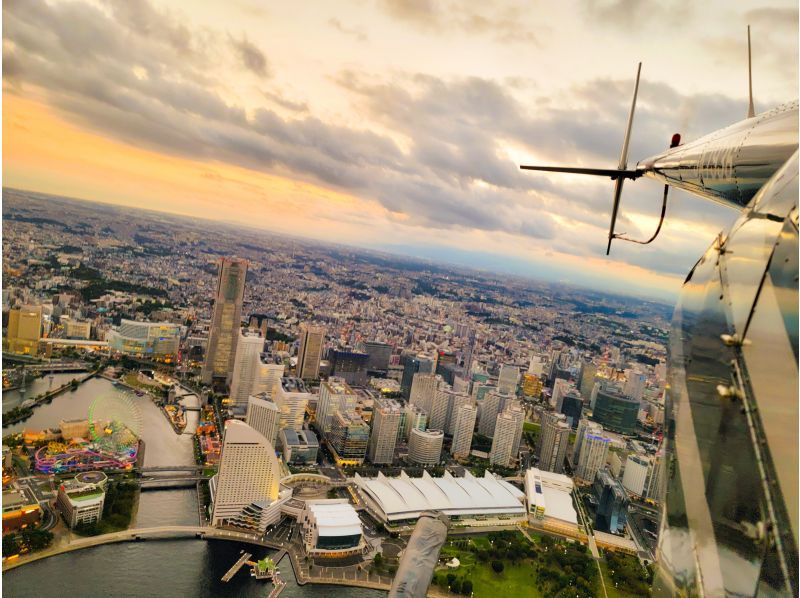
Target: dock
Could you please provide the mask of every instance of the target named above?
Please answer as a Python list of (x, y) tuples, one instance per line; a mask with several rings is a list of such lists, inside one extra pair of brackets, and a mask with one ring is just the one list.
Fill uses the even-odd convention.
[(250, 553), (243, 553), (241, 557), (237, 561), (227, 572), (221, 579), (224, 582), (228, 582), (241, 568), (253, 555)]

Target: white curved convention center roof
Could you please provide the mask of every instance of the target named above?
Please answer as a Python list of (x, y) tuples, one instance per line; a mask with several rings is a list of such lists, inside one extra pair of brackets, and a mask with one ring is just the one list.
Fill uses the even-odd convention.
[(446, 471), (443, 477), (434, 478), (424, 471), (422, 478), (411, 478), (403, 472), (399, 477), (389, 478), (379, 473), (376, 478), (364, 478), (356, 474), (355, 480), (360, 489), (370, 497), (379, 506), (388, 521), (393, 521), (416, 518), (424, 511), (440, 511), (450, 516), (487, 515), (511, 514), (524, 515), (526, 511), (524, 503), (525, 494), (511, 484), (495, 477), (488, 470), (482, 478), (478, 478), (465, 471), (465, 477), (456, 478)]

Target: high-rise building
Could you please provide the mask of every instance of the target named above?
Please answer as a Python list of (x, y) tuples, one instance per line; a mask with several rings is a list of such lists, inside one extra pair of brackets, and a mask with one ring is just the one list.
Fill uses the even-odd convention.
[(477, 407), (474, 404), (466, 403), (458, 406), (455, 410), (453, 437), (451, 447), (451, 453), (455, 459), (464, 459), (469, 456), (478, 413)]
[(583, 439), (587, 433), (592, 433), (596, 435), (602, 434), (603, 430), (602, 425), (583, 417), (579, 422), (576, 433), (575, 441), (570, 461), (573, 465), (573, 468), (577, 467), (579, 457), (582, 446)]
[(310, 325), (305, 323), (300, 325), (300, 345), (298, 350), (296, 371), (299, 378), (306, 380), (313, 380), (319, 378), (319, 368), (322, 355), (324, 340), (324, 329), (320, 327)]
[(444, 435), (443, 431), (439, 430), (430, 430), (424, 431), (416, 429), (412, 429), (410, 434), (408, 460), (411, 462), (423, 465), (434, 465), (438, 464), (441, 458)]
[(629, 502), (627, 493), (621, 483), (613, 477), (607, 469), (601, 469), (597, 473), (594, 483), (594, 492), (597, 502), (594, 528), (600, 531), (618, 534), (624, 533), (627, 516), (627, 509)]
[(512, 396), (516, 395), (519, 378), (519, 368), (506, 364), (502, 364), (500, 368), (497, 386), (499, 391), (503, 392)]
[(559, 412), (567, 416), (568, 422), (573, 429), (577, 428), (578, 423), (581, 418), (584, 403), (582, 397), (576, 389), (574, 389), (567, 392), (560, 400), (561, 404)]
[(205, 361), (202, 370), (202, 379), (204, 383), (228, 383), (233, 370), (237, 344), (241, 322), (241, 314), (248, 263), (246, 260), (237, 258), (222, 258), (219, 263), (219, 273), (213, 313)]
[(490, 463), (509, 468), (517, 459), (524, 421), (524, 413), (520, 405), (511, 404), (501, 413), (497, 417), (494, 436), (489, 456)]
[(435, 365), (433, 358), (426, 356), (417, 356), (412, 353), (403, 353), (400, 358), (400, 365), (404, 367), (401, 379), (401, 391), (405, 398), (409, 398), (413, 382), (413, 376), (417, 373), (423, 373), (428, 374), (433, 373)]
[(280, 414), (280, 429), (289, 428), (299, 431), (303, 426), (306, 410), (311, 396), (302, 380), (296, 377), (284, 377), (276, 387), (272, 398), (279, 410)]
[(370, 433), (369, 425), (354, 411), (337, 410), (332, 418), (331, 429), (327, 436), (329, 446), (338, 465), (359, 465), (363, 464), (367, 449)]
[(557, 411), (560, 412), (561, 408), (561, 399), (567, 392), (573, 388), (573, 384), (568, 380), (559, 378), (554, 381), (552, 394), (550, 402), (551, 406)]
[(430, 425), (433, 402), (436, 391), (443, 383), (441, 375), (433, 374), (418, 373), (413, 375), (413, 380), (410, 393), (409, 404), (417, 405), (428, 414), (428, 420)]
[(482, 401), (478, 402), (479, 410), (479, 433), (485, 436), (494, 437), (496, 423), (498, 414), (505, 408), (506, 403), (511, 397), (497, 390), (486, 393)]
[(580, 393), (585, 399), (589, 399), (595, 382), (595, 378), (597, 374), (597, 366), (590, 362), (584, 362), (582, 365), (579, 389)]
[(651, 461), (651, 471), (649, 477), (648, 487), (646, 493), (647, 498), (654, 501), (661, 502), (666, 488), (666, 471), (664, 465), (664, 460), (663, 451), (661, 448), (656, 454)]
[(635, 455), (629, 455), (625, 463), (625, 468), (622, 480), (622, 484), (628, 492), (639, 497), (645, 497), (649, 486), (649, 477), (652, 472), (651, 462), (650, 458), (645, 455)]
[(599, 388), (592, 416), (594, 420), (603, 425), (605, 429), (624, 434), (633, 434), (636, 429), (639, 407), (639, 402), (622, 395), (609, 386)]
[(456, 425), (457, 411), (459, 407), (465, 404), (474, 404), (475, 400), (468, 394), (452, 390), (447, 393), (448, 402), (447, 411), (447, 416), (444, 427), (444, 432), (448, 435), (452, 436), (454, 434)]
[(641, 401), (644, 393), (647, 378), (646, 374), (639, 371), (628, 369), (630, 370), (626, 370), (626, 380), (623, 389), (623, 395), (629, 398), (637, 401)]
[(597, 434), (590, 431), (586, 431), (583, 437), (575, 471), (575, 478), (585, 483), (593, 483), (597, 472), (605, 466), (611, 440), (602, 433)]
[(260, 371), (261, 360), (260, 356), (264, 348), (264, 340), (259, 331), (242, 329), (236, 344), (236, 353), (230, 388), (230, 399), (234, 405), (245, 406), (250, 395), (257, 394), (258, 390), (254, 390)]
[(425, 430), (427, 427), (427, 413), (416, 405), (408, 404), (404, 406), (402, 423), (401, 424), (402, 429), (401, 436), (403, 440), (408, 441), (412, 429)]
[(12, 353), (34, 355), (38, 353), (38, 344), (41, 337), (42, 323), (42, 306), (23, 306), (17, 309), (10, 309), (8, 317), (8, 324), (6, 336), (7, 350)]
[(368, 355), (367, 368), (370, 371), (386, 372), (389, 367), (389, 363), (392, 353), (392, 346), (385, 343), (374, 341), (366, 341), (364, 345), (363, 351)]
[(372, 430), (370, 436), (368, 448), (368, 459), (375, 464), (391, 464), (394, 459), (394, 453), (401, 424), (403, 410), (400, 404), (392, 399), (380, 399), (375, 399), (372, 420)]
[(550, 412), (543, 415), (542, 421), (539, 451), (539, 469), (558, 473), (562, 472), (571, 430), (563, 414)]
[(227, 420), (225, 427), (217, 475), (212, 480), (212, 525), (238, 527), (257, 530), (263, 533), (267, 526), (280, 518), (279, 500), (280, 496), (279, 481), (281, 471), (274, 447), (264, 436), (243, 422), (236, 420)]
[(263, 436), (275, 447), (277, 440), (280, 427), (280, 412), (277, 405), (263, 392), (261, 395), (249, 396), (245, 422)]
[(367, 353), (356, 352), (351, 350), (344, 350), (336, 349), (328, 352), (327, 357), (331, 365), (331, 374), (344, 380), (350, 385), (359, 386), (366, 386), (367, 382), (367, 369), (369, 357)]
[(316, 425), (322, 435), (330, 431), (332, 419), (337, 410), (345, 410), (354, 409), (357, 401), (357, 396), (347, 383), (340, 379), (336, 378), (330, 378), (320, 384), (320, 390), (316, 413)]
[(533, 355), (531, 358), (528, 370), (529, 374), (536, 376), (542, 379), (546, 377), (546, 358), (541, 355)]
[(543, 384), (541, 378), (536, 375), (527, 373), (523, 375), (523, 380), (522, 384), (524, 396), (528, 398), (537, 399), (541, 397)]

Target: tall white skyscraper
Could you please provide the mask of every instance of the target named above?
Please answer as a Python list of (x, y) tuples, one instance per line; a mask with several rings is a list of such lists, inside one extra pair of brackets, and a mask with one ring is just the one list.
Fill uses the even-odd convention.
[(440, 462), (444, 436), (443, 430), (430, 430), (424, 431), (413, 429), (410, 434), (408, 459), (412, 462), (423, 465), (435, 465)]
[(479, 403), (479, 433), (485, 436), (494, 437), (496, 423), (498, 414), (504, 409), (506, 402), (511, 398), (507, 395), (498, 391), (489, 391)]
[(355, 408), (357, 401), (357, 396), (350, 386), (342, 379), (338, 378), (330, 378), (320, 384), (320, 391), (316, 413), (316, 423), (320, 433), (325, 434), (331, 430), (332, 419), (337, 410), (342, 410), (347, 411)]
[(451, 450), (453, 457), (457, 459), (463, 459), (469, 457), (478, 412), (477, 407), (472, 404), (461, 404), (456, 408), (454, 422), (455, 420)]
[(271, 398), (275, 391), (276, 386), (280, 384), (281, 378), (284, 378), (285, 368), (283, 364), (273, 363), (260, 363), (258, 366), (256, 380), (251, 394), (258, 394), (265, 393)]
[(622, 484), (629, 492), (640, 497), (645, 497), (649, 484), (649, 477), (653, 471), (650, 458), (645, 455), (634, 455), (628, 457), (625, 464), (625, 470), (622, 479)]
[(202, 381), (208, 385), (215, 380), (228, 383), (232, 374), (241, 323), (241, 314), (248, 263), (247, 260), (235, 258), (222, 258), (219, 263), (217, 287), (211, 326), (204, 365), (202, 369)]
[(539, 451), (539, 469), (559, 473), (563, 472), (563, 465), (567, 450), (571, 429), (565, 415), (551, 412), (543, 415)]
[(551, 406), (557, 411), (560, 411), (561, 407), (561, 399), (566, 393), (574, 387), (573, 383), (564, 379), (556, 379), (553, 385), (553, 390), (550, 402)]
[(436, 374), (415, 373), (413, 377), (409, 400), (409, 404), (417, 405), (428, 414), (430, 423), (432, 406), (436, 392), (444, 382), (441, 376)]
[(280, 509), (270, 509), (279, 499), (279, 486), (280, 468), (273, 445), (261, 434), (243, 422), (236, 420), (227, 420), (225, 427), (218, 473), (213, 479), (212, 486), (213, 504), (212, 525), (244, 527), (261, 531), (280, 517)]
[(541, 378), (544, 374), (545, 370), (545, 359), (540, 355), (533, 355), (531, 358), (530, 364), (528, 369), (528, 373), (534, 375)]
[(520, 374), (519, 369), (515, 366), (503, 364), (500, 368), (497, 386), (500, 391), (513, 396), (516, 394)]
[(457, 395), (449, 385), (442, 384), (434, 391), (428, 414), (428, 428), (437, 429), (445, 430), (448, 421), (448, 417), (454, 396)]
[(299, 378), (306, 380), (313, 380), (319, 378), (319, 367), (321, 359), (324, 342), (324, 328), (301, 323), (300, 330), (300, 345), (298, 350), (296, 371)]
[(284, 377), (276, 387), (272, 397), (280, 412), (280, 429), (289, 428), (298, 431), (302, 429), (306, 411), (311, 395), (307, 390), (301, 379), (294, 377)]
[(233, 372), (231, 378), (230, 398), (234, 405), (241, 406), (246, 406), (248, 398), (251, 394), (257, 394), (254, 389), (260, 370), (260, 356), (264, 347), (264, 340), (259, 331), (241, 329), (237, 343)]
[(611, 440), (601, 432), (596, 434), (594, 430), (588, 429), (585, 433), (582, 441), (575, 471), (575, 478), (585, 483), (593, 483), (596, 475), (599, 470), (605, 466)]
[(638, 401), (642, 400), (646, 384), (647, 377), (646, 374), (636, 370), (628, 369), (626, 372), (626, 380), (623, 389), (623, 394), (628, 397)]
[(274, 446), (276, 445), (279, 428), (280, 418), (280, 413), (278, 407), (272, 400), (267, 397), (266, 392), (259, 395), (253, 395), (248, 398), (248, 404), (245, 422), (251, 427), (261, 434)]
[(490, 463), (499, 465), (503, 467), (510, 467), (517, 459), (524, 421), (524, 413), (520, 405), (512, 404), (501, 413), (497, 417), (492, 446), (489, 455)]
[(408, 441), (411, 430), (416, 429), (424, 431), (427, 427), (427, 413), (421, 409), (416, 405), (407, 404), (404, 408), (404, 416), (402, 422), (402, 427), (401, 436), (403, 440)]
[(469, 394), (453, 391), (448, 393), (448, 404), (447, 417), (444, 429), (445, 433), (452, 436), (454, 434), (456, 426), (457, 411), (459, 407), (466, 404), (471, 405), (475, 403), (475, 401)]
[(375, 464), (391, 464), (394, 459), (394, 453), (403, 414), (401, 405), (393, 399), (383, 399), (379, 398), (374, 401), (372, 421), (372, 429), (370, 435), (367, 454), (369, 460)]

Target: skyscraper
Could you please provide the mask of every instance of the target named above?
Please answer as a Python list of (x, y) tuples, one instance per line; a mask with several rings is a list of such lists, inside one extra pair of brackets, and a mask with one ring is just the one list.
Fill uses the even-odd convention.
[(222, 258), (219, 263), (219, 273), (213, 314), (205, 361), (202, 371), (202, 381), (207, 384), (214, 382), (219, 384), (228, 383), (233, 370), (237, 344), (241, 322), (241, 314), (248, 263), (245, 259), (233, 258)]
[(38, 344), (41, 336), (42, 320), (42, 306), (23, 306), (9, 311), (7, 333), (3, 343), (7, 345), (7, 350), (12, 353), (36, 355), (38, 351)]
[(625, 463), (625, 470), (622, 479), (622, 483), (628, 492), (639, 497), (645, 497), (649, 484), (649, 477), (653, 471), (650, 458), (645, 455), (638, 455), (634, 454), (629, 456)]
[(595, 382), (595, 378), (597, 374), (597, 366), (589, 361), (582, 364), (580, 381), (579, 390), (584, 399), (589, 399)]
[(310, 325), (305, 323), (300, 325), (300, 345), (298, 350), (296, 371), (299, 378), (306, 380), (313, 380), (319, 378), (319, 368), (324, 341), (324, 329), (320, 327)]
[(571, 428), (575, 429), (580, 421), (584, 404), (581, 396), (577, 389), (574, 389), (569, 391), (560, 398), (561, 405), (558, 411), (566, 416)]
[(355, 392), (343, 380), (336, 378), (330, 378), (320, 384), (320, 391), (316, 413), (316, 424), (319, 431), (323, 435), (330, 431), (332, 419), (338, 409), (347, 410), (355, 407), (357, 399)]
[(593, 483), (597, 473), (601, 469), (606, 466), (606, 460), (610, 443), (610, 439), (601, 432), (596, 434), (592, 431), (587, 431), (583, 437), (575, 471), (575, 478), (585, 483)]
[(601, 387), (598, 392), (592, 417), (596, 421), (602, 424), (606, 429), (623, 434), (633, 434), (636, 429), (639, 407), (639, 402), (624, 396), (609, 386)]
[(494, 436), (489, 456), (490, 463), (499, 465), (503, 467), (510, 467), (517, 458), (524, 420), (524, 413), (520, 405), (512, 404), (497, 416)]
[(245, 407), (249, 396), (258, 392), (254, 390), (260, 367), (260, 355), (264, 347), (264, 340), (259, 331), (241, 329), (236, 346), (236, 354), (231, 379), (230, 398), (234, 405)]
[(368, 459), (375, 464), (391, 464), (394, 459), (394, 454), (403, 413), (401, 405), (396, 400), (379, 398), (375, 399), (372, 420), (372, 428), (369, 440), (368, 451)]
[(280, 413), (276, 404), (264, 394), (251, 396), (248, 399), (247, 411), (245, 420), (247, 424), (266, 438), (274, 447), (277, 440), (280, 420)]
[(272, 397), (280, 413), (280, 429), (289, 428), (298, 431), (302, 429), (306, 411), (311, 395), (307, 390), (301, 379), (294, 377), (284, 377), (276, 387)]
[(409, 401), (409, 404), (417, 405), (428, 414), (429, 427), (430, 425), (432, 408), (435, 394), (437, 390), (443, 383), (442, 376), (430, 373), (416, 373), (413, 377)]
[(427, 426), (427, 413), (416, 405), (407, 404), (404, 408), (404, 416), (402, 420), (402, 427), (401, 436), (403, 440), (408, 441), (411, 430), (416, 429), (421, 430), (425, 430)]
[(552, 413), (545, 413), (543, 417), (539, 450), (539, 469), (559, 473), (563, 472), (563, 465), (569, 440), (570, 428), (566, 421), (566, 417), (562, 414)]
[(485, 436), (493, 437), (495, 432), (495, 427), (498, 414), (504, 409), (506, 401), (511, 397), (496, 390), (486, 393), (482, 401), (478, 402), (479, 408), (479, 433)]
[(628, 369), (626, 372), (626, 380), (623, 389), (623, 394), (629, 398), (640, 402), (644, 393), (647, 378), (646, 374), (636, 370)]
[(516, 394), (519, 378), (519, 367), (503, 364), (500, 368), (497, 386), (500, 391), (513, 396)]
[(370, 433), (369, 425), (354, 411), (337, 410), (332, 419), (331, 429), (328, 435), (328, 442), (333, 454), (336, 463), (340, 465), (358, 465), (363, 464), (367, 449)]
[(572, 467), (577, 467), (577, 465), (583, 440), (587, 433), (593, 433), (597, 435), (601, 434), (603, 430), (602, 425), (585, 418), (582, 418), (579, 422), (577, 429), (575, 441), (571, 458)]
[(452, 436), (455, 431), (457, 415), (457, 411), (460, 406), (467, 404), (474, 404), (475, 400), (468, 394), (452, 390), (446, 393), (448, 398), (447, 415), (444, 427), (445, 434)]
[(463, 459), (469, 457), (478, 412), (477, 407), (472, 404), (461, 404), (455, 410), (455, 422), (451, 447), (451, 453), (455, 459)]
[(416, 429), (412, 429), (410, 434), (408, 460), (412, 462), (423, 465), (435, 465), (440, 462), (444, 436), (443, 430), (430, 430), (424, 431)]
[(273, 445), (261, 434), (243, 422), (229, 419), (226, 423), (220, 457), (218, 474), (213, 478), (212, 485), (213, 508), (212, 513), (212, 525), (242, 527), (263, 532), (269, 524), (280, 519), (280, 509), (273, 508), (279, 497), (279, 483), (280, 469)]

